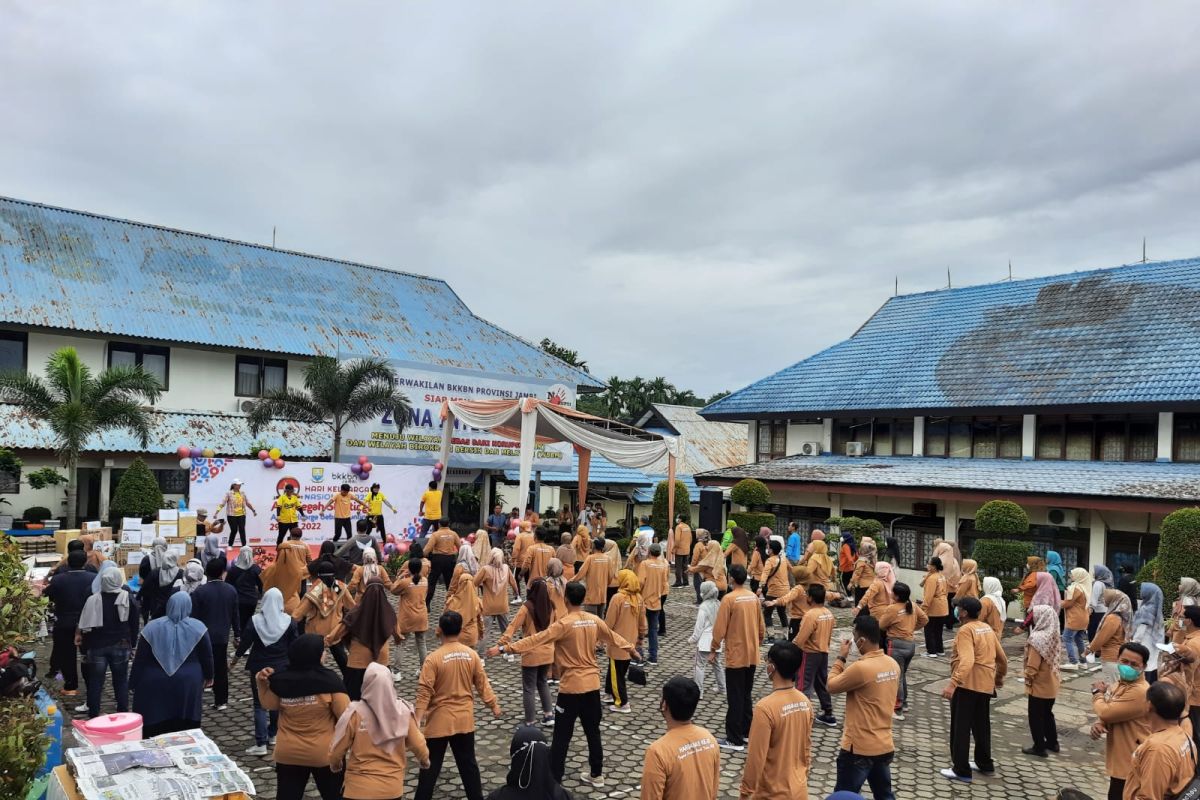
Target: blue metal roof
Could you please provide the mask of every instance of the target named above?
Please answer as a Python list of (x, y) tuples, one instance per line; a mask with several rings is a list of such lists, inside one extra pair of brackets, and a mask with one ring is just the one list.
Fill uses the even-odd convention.
[[(254, 442), (267, 442), (282, 449), (286, 458), (324, 458), (330, 454), (333, 429), (327, 424), (316, 425), (285, 420), (272, 420), (258, 436), (251, 436), (245, 415), (230, 415), (201, 411), (173, 411), (153, 410), (149, 447), (142, 448), (140, 441), (131, 430), (125, 429), (107, 431), (88, 440), (84, 451), (109, 453), (136, 452), (172, 454), (183, 444), (214, 449), (219, 457), (232, 455), (249, 457)], [(56, 449), (54, 437), (47, 424), (32, 417), (24, 410), (12, 405), (0, 404), (0, 441), (8, 448), (51, 450)]]
[(443, 280), (0, 197), (0, 323), (67, 329), (137, 338), (298, 355), (352, 353), (486, 372), (558, 381), (575, 386), (603, 387), (603, 381), (567, 365), (528, 342), (474, 315)]
[(817, 414), (877, 410), (923, 410), (1195, 401), (1200, 394), (1200, 258), (1144, 264), (896, 297), (888, 301), (850, 338), (715, 402), (701, 412), (710, 419), (745, 419), (768, 414)]
[[(650, 488), (636, 489), (633, 496), (636, 504), (649, 504), (653, 502), (655, 490), (658, 484), (666, 480), (666, 475), (649, 476), (653, 484)], [(700, 488), (696, 483), (692, 475), (676, 474), (676, 480), (684, 484), (688, 490), (690, 503), (697, 505), (700, 501)]]
[(1200, 501), (1200, 464), (1078, 461), (1030, 461), (995, 459), (951, 459), (920, 457), (860, 457), (831, 456), (811, 457), (796, 456), (787, 458), (713, 471), (697, 476), (703, 485), (730, 485), (744, 478), (782, 482), (901, 487), (912, 488), (916, 494), (928, 489), (980, 490), (995, 494), (1037, 494), (1168, 500), (1190, 503)]
[[(616, 465), (596, 453), (592, 453), (589, 471), (589, 485), (652, 486), (652, 479), (637, 470)], [(573, 486), (578, 485), (578, 457), (572, 452), (572, 468), (568, 471), (542, 471), (541, 482), (548, 485), (559, 484)], [(505, 470), (505, 480), (512, 483), (519, 481), (519, 473), (515, 470)]]

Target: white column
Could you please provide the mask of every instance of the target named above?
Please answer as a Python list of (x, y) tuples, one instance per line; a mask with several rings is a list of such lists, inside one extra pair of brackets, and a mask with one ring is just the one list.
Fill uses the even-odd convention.
[(748, 437), (746, 463), (751, 464), (755, 463), (757, 459), (757, 451), (756, 447), (757, 437), (757, 429), (758, 423), (751, 420), (747, 426), (748, 432)]
[(1089, 559), (1091, 563), (1106, 563), (1106, 550), (1107, 526), (1098, 510), (1093, 509), (1089, 511), (1090, 522)]
[(914, 416), (913, 437), (913, 457), (923, 456), (925, 416)]
[(485, 469), (481, 471), (482, 489), (481, 494), (478, 527), (484, 528), (488, 517), (491, 513), (493, 502), (492, 479), (493, 471)]
[(1157, 462), (1172, 462), (1173, 450), (1173, 412), (1159, 412), (1158, 417), (1158, 435)]
[(1036, 415), (1030, 414), (1024, 414), (1022, 420), (1022, 460), (1034, 460), (1036, 453), (1035, 449), (1036, 443)]
[(833, 418), (824, 418), (821, 423), (823, 424), (821, 447), (823, 455), (828, 455), (832, 453), (833, 422)]
[(958, 528), (959, 518), (957, 501), (948, 501), (944, 501), (944, 534), (942, 538), (948, 541), (955, 542), (958, 538)]
[(108, 518), (108, 511), (110, 502), (111, 486), (111, 467), (107, 465), (108, 461), (106, 458), (105, 465), (101, 470), (98, 509), (100, 519), (104, 520)]
[(840, 493), (829, 493), (830, 517), (842, 516), (842, 497)]

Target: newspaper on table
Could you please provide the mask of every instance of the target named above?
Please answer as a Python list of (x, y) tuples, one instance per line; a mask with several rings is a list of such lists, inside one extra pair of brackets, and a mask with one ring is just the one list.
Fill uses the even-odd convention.
[(256, 793), (250, 778), (236, 763), (220, 752), (219, 748), (199, 728), (137, 741), (119, 742), (98, 747), (78, 747), (67, 751), (67, 761), (76, 777), (78, 791), (85, 800), (144, 800), (148, 797), (167, 797), (180, 800), (200, 800), (233, 792)]

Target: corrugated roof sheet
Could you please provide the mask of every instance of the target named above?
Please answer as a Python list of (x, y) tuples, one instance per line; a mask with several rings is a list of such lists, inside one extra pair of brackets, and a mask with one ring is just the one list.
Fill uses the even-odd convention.
[(1066, 405), (1192, 401), (1200, 399), (1200, 259), (1152, 263), (896, 297), (888, 301), (850, 338), (715, 402), (701, 412), (708, 418), (751, 418), (758, 414), (815, 413), (845, 411), (1028, 407)]
[[(201, 411), (170, 411), (154, 410), (149, 447), (142, 448), (139, 439), (127, 429), (108, 431), (89, 439), (85, 451), (110, 453), (139, 452), (173, 454), (181, 444), (213, 448), (219, 456), (248, 456), (252, 445), (258, 441), (268, 442), (284, 451), (284, 458), (324, 458), (329, 455), (332, 438), (332, 426), (277, 420), (273, 421), (257, 437), (250, 434), (246, 417)], [(54, 438), (47, 424), (31, 417), (23, 410), (11, 405), (0, 404), (0, 441), (4, 446), (15, 449), (54, 449)]]
[[(653, 502), (654, 494), (658, 483), (666, 480), (666, 474), (649, 476), (653, 483), (652, 487), (636, 489), (633, 495), (635, 503), (642, 504), (649, 504)], [(691, 504), (697, 504), (700, 500), (700, 488), (696, 483), (692, 475), (678, 474), (675, 479), (687, 487)]]
[[(589, 485), (652, 486), (651, 479), (638, 470), (622, 467), (612, 463), (599, 454), (592, 453), (589, 471)], [(541, 482), (547, 485), (559, 485), (578, 486), (578, 457), (572, 452), (572, 468), (568, 471), (542, 471)], [(515, 483), (520, 480), (517, 470), (505, 470), (505, 481)]]
[[(693, 474), (741, 464), (746, 460), (748, 444), (748, 426), (743, 423), (715, 422), (702, 419), (699, 407), (662, 404), (652, 404), (652, 410), (643, 415), (638, 427), (654, 424), (656, 418), (667, 425), (663, 430), (651, 427), (646, 429), (679, 437), (682, 447), (676, 463), (677, 474)], [(648, 474), (666, 476), (668, 459), (665, 456), (645, 470)]]
[(911, 487), (918, 495), (922, 489), (942, 488), (947, 489), (982, 490), (995, 493), (1021, 493), (1167, 500), (1189, 502), (1200, 501), (1200, 464), (1057, 461), (1029, 461), (993, 459), (952, 459), (909, 457), (870, 457), (854, 458), (842, 456), (795, 457), (715, 471), (697, 477), (706, 485), (715, 481), (717, 485), (731, 484), (744, 478), (772, 481), (901, 487)]
[(117, 336), (301, 355), (351, 353), (596, 387), (604, 382), (551, 357), (532, 344), (474, 315), (443, 280), (0, 197), (0, 322), (93, 332)]

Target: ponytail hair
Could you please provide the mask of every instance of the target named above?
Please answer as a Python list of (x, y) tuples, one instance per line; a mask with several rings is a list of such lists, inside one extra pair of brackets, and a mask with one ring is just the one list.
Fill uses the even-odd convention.
[(897, 602), (904, 602), (906, 613), (913, 614), (913, 605), (911, 601), (911, 590), (909, 586), (902, 582), (898, 582), (893, 585), (892, 590), (893, 595)]
[(413, 580), (413, 585), (419, 585), (422, 576), (421, 573), (423, 569), (423, 559), (418, 557), (410, 557), (407, 563), (408, 569)]

